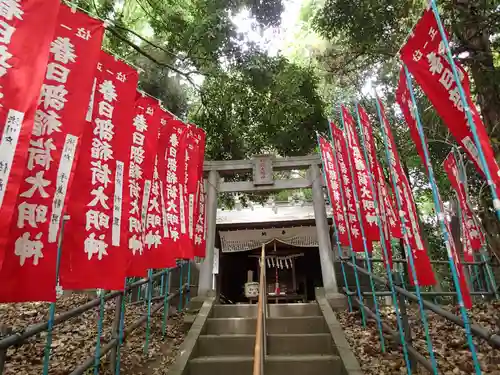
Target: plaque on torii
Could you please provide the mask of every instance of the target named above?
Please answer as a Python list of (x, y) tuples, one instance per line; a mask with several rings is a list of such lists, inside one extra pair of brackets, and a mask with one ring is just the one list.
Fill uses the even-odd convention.
[(274, 185), (273, 174), (273, 155), (258, 155), (253, 157), (253, 184), (257, 186), (258, 185)]

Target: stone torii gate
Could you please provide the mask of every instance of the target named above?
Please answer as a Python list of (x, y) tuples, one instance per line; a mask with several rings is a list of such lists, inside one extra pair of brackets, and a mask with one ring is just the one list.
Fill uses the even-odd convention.
[[(329, 299), (343, 298), (339, 293), (333, 263), (333, 255), (329, 233), (325, 201), (323, 192), (324, 180), (320, 167), (322, 163), (319, 155), (313, 155), (301, 157), (278, 158), (268, 155), (261, 155), (248, 160), (204, 161), (204, 171), (207, 176), (206, 185), (207, 196), (206, 211), (207, 230), (206, 235), (206, 256), (201, 266), (200, 273), (198, 294), (202, 296), (210, 293), (212, 289), (212, 277), (214, 250), (216, 235), (216, 224), (218, 193), (244, 193), (287, 190), (305, 188), (312, 188), (314, 214), (318, 240), (323, 284), (326, 293)], [(294, 178), (274, 180), (273, 171), (284, 171), (303, 170), (307, 169), (307, 178)], [(240, 173), (248, 173), (253, 172), (253, 181), (224, 182), (224, 176)]]

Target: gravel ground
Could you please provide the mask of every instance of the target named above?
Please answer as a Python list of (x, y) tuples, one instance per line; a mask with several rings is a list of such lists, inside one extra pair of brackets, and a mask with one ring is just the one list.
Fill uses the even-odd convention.
[[(121, 374), (163, 374), (168, 365), (172, 363), (184, 338), (182, 330), (183, 315), (171, 310), (173, 314), (169, 318), (165, 340), (163, 340), (161, 329), (162, 325), (162, 315), (161, 311), (154, 315), (152, 319), (148, 353), (144, 354), (145, 330), (145, 324), (134, 331), (127, 339), (121, 350)], [(56, 326), (53, 332), (53, 339), (51, 347), (51, 357), (49, 375), (65, 375), (69, 373), (86, 359), (94, 355), (97, 337), (97, 324), (99, 316), (99, 306)], [(42, 331), (41, 335), (26, 340), (22, 346), (8, 348), (4, 375), (42, 375), (43, 359), (47, 333)], [(10, 331), (21, 332), (29, 326), (47, 320), (49, 307), (49, 303), (19, 303), (17, 304), (0, 304), (0, 332)], [(57, 301), (56, 314), (62, 313), (91, 300), (96, 297), (84, 294), (78, 294), (67, 297), (63, 297)], [(111, 331), (115, 308), (115, 300), (106, 302), (103, 330), (101, 337), (101, 345), (105, 345), (111, 338)], [(135, 305), (127, 304), (125, 318), (125, 328), (147, 312), (145, 304), (140, 303)], [(107, 358), (102, 359), (101, 374), (109, 374), (109, 362)], [(161, 371), (153, 369), (157, 364)]]
[[(350, 345), (358, 359), (363, 370), (366, 374), (375, 375), (406, 374), (407, 370), (402, 352), (390, 341), (386, 340), (386, 352), (382, 354), (378, 330), (374, 320), (370, 320), (366, 328), (362, 327), (361, 316), (359, 312), (343, 312), (338, 314), (339, 321), (343, 327)], [(468, 347), (464, 329), (431, 312), (427, 312), (427, 316), (435, 355), (437, 360), (439, 373), (447, 375), (469, 375), (475, 373), (472, 361), (471, 353)], [(500, 302), (476, 305), (468, 312), (471, 321), (494, 333), (500, 334)], [(494, 349), (483, 340), (474, 339), (482, 374), (500, 375), (500, 349)], [(429, 357), (425, 340), (425, 335), (417, 306), (411, 305), (408, 311), (410, 325), (413, 333), (414, 347), (427, 358)], [(381, 312), (384, 321), (389, 323), (396, 330), (396, 315), (391, 307), (384, 307)], [(460, 311), (455, 307), (445, 306), (444, 308), (458, 315)], [(419, 369), (416, 373), (427, 373), (424, 369)]]

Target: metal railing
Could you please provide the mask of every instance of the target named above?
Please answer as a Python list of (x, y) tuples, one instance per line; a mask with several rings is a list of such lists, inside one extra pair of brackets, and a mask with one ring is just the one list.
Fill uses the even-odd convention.
[[(355, 286), (358, 292), (350, 290), (348, 285), (343, 287), (343, 291), (353, 303), (356, 306), (368, 316), (374, 320), (381, 319), (381, 324), (383, 331), (387, 333), (393, 340), (401, 346), (404, 344), (408, 352), (412, 370), (417, 362), (432, 374), (436, 370), (429, 359), (418, 351), (412, 344), (412, 334), (407, 313), (407, 305), (409, 301), (416, 303), (421, 302), (425, 310), (429, 310), (439, 315), (459, 327), (466, 328), (462, 318), (432, 302), (425, 299), (419, 301), (419, 297), (411, 291), (406, 289), (403, 284), (400, 272), (393, 272), (395, 283), (393, 289), (397, 297), (397, 304), (401, 315), (404, 337), (394, 328), (382, 319), (363, 301), (358, 298), (358, 294), (364, 295), (368, 298), (374, 294), (378, 298), (384, 296), (390, 295), (388, 279), (376, 275), (361, 265), (353, 263), (350, 259), (341, 257), (340, 260), (345, 267), (355, 270), (362, 275), (370, 277), (378, 284), (382, 286), (382, 290), (374, 292), (362, 291), (359, 284)], [(493, 348), (500, 348), (500, 335), (477, 324), (468, 323), (471, 334), (476, 338), (484, 340)], [(438, 296), (457, 295), (453, 292), (421, 292), (422, 297), (426, 295), (431, 296)], [(487, 292), (471, 292), (472, 295), (496, 295), (491, 291)], [(377, 261), (376, 259), (369, 259), (368, 262)], [(366, 261), (365, 259), (358, 260)]]
[(263, 244), (260, 260), (259, 296), (258, 300), (257, 315), (256, 337), (254, 351), (253, 375), (264, 375), (265, 360), (267, 351), (267, 333), (266, 329), (267, 301), (266, 279), (265, 256), (265, 244)]
[[(102, 306), (105, 302), (115, 299), (115, 311), (110, 341), (102, 346), (96, 344), (96, 352), (79, 364), (71, 371), (69, 375), (82, 375), (89, 369), (93, 367), (100, 367), (100, 359), (110, 354), (109, 363), (111, 374), (120, 374), (120, 347), (135, 330), (146, 323), (148, 328), (152, 316), (163, 309), (163, 316), (162, 333), (165, 337), (170, 302), (179, 296), (179, 305), (183, 303), (182, 298), (189, 298), (189, 292), (190, 288), (189, 281), (180, 280), (180, 288), (172, 293), (168, 293), (168, 273), (172, 270), (163, 270), (154, 274), (150, 273), (149, 277), (133, 282), (125, 287), (124, 291), (115, 291), (96, 298), (82, 305), (56, 315), (51, 322), (47, 321), (29, 326), (24, 330), (16, 332), (10, 332), (2, 338), (0, 334), (0, 374), (3, 374), (7, 357), (7, 350), (12, 347), (18, 347), (28, 343), (28, 340), (61, 324), (90, 310)], [(131, 297), (134, 291), (139, 291), (143, 285), (148, 285), (148, 292), (145, 301), (148, 305), (148, 311), (125, 328), (124, 318), (127, 296)], [(161, 288), (158, 296), (152, 297), (154, 281), (161, 281)], [(148, 336), (146, 337), (145, 351), (147, 351)], [(136, 304), (131, 300), (128, 304)], [(160, 301), (153, 305), (152, 301)], [(94, 373), (99, 372), (94, 368)], [(188, 299), (185, 304), (189, 303)]]

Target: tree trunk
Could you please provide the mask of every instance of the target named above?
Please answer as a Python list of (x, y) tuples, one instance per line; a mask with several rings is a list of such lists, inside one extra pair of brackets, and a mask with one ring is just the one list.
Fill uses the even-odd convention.
[(477, 0), (453, 0), (454, 5), (457, 12), (453, 26), (453, 31), (458, 38), (460, 43), (459, 50), (469, 52), (469, 56), (465, 59), (465, 63), (469, 68), (475, 85), (476, 101), (480, 108), (483, 119), (494, 148), (496, 155), (500, 149), (500, 70), (494, 66), (494, 62), (490, 37), (490, 28), (488, 25), (496, 15), (493, 9), (487, 9), (483, 1)]

